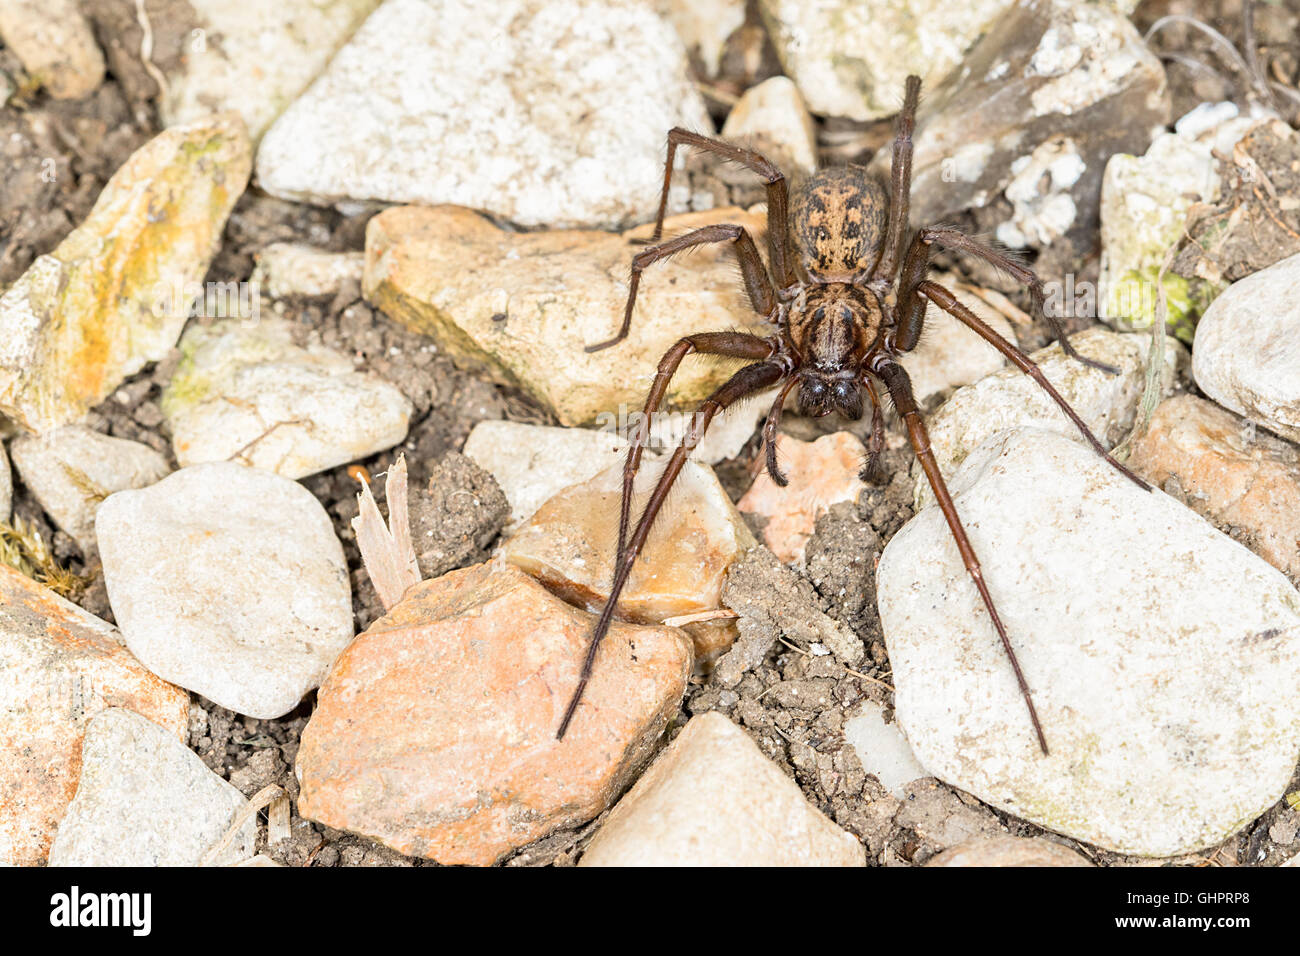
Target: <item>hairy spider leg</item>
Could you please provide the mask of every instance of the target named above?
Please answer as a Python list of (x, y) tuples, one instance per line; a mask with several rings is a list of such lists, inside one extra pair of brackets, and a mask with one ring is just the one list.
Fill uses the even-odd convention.
[[(666, 465), (626, 547), (618, 557), (610, 593), (593, 632), (580, 673), (578, 683), (566, 709), (556, 735), (557, 739), (562, 739), (573, 718), (590, 678), (598, 648), (610, 628), (617, 605), (634, 563), (648, 537), (650, 529), (685, 462), (690, 451), (704, 435), (715, 415), (745, 396), (776, 384), (789, 372), (783, 365), (769, 362), (760, 362), (742, 368), (701, 404), (689, 428)], [(628, 501), (629, 489), (624, 485), (624, 503)]]
[(771, 316), (776, 307), (776, 298), (771, 281), (749, 233), (744, 227), (733, 224), (714, 224), (692, 231), (645, 250), (634, 256), (630, 268), (629, 292), (620, 329), (611, 339), (585, 347), (585, 351), (591, 353), (612, 347), (625, 339), (629, 332), (642, 272), (651, 265), (693, 247), (722, 242), (730, 242), (739, 262), (745, 286), (752, 307), (759, 315)]
[(772, 273), (780, 288), (785, 288), (794, 283), (793, 257), (789, 234), (789, 209), (788, 186), (784, 173), (765, 157), (758, 153), (714, 138), (703, 136), (679, 127), (669, 131), (663, 185), (653, 235), (648, 242), (655, 243), (661, 238), (665, 219), (676, 150), (679, 145), (691, 146), (720, 156), (726, 161), (736, 162), (760, 176), (765, 182), (767, 204), (767, 236)]
[(660, 362), (646, 400), (636, 433), (632, 439), (624, 467), (617, 556), (623, 553), (630, 521), (633, 485), (640, 465), (644, 449), (648, 443), (652, 418), (659, 408), (671, 379), (686, 356), (694, 353), (752, 360), (765, 360), (774, 353), (771, 341), (747, 333), (733, 332), (716, 332), (691, 335), (681, 339), (665, 353)]
[(919, 412), (908, 375), (901, 365), (891, 360), (878, 363), (874, 371), (883, 380), (904, 423), (911, 443), (956, 543), (963, 562), (981, 597), (1011, 664), (1043, 754), (1047, 755), (1049, 750), (1030, 691), (1019, 662), (983, 577), (980, 565), (960, 519), (930, 446), (928, 434)]
[(896, 122), (891, 163), (891, 186), (889, 216), (883, 253), (872, 274), (872, 278), (893, 280), (903, 235), (908, 227), (913, 155), (913, 134), (921, 84), (919, 76), (909, 75), (906, 81), (903, 107)]
[(952, 292), (940, 285), (930, 281), (923, 281), (917, 287), (918, 299), (930, 301), (960, 321), (983, 338), (1038, 384), (1052, 399), (1077, 428), (1098, 454), (1124, 475), (1144, 490), (1150, 490), (1150, 485), (1137, 476), (1124, 465), (1113, 458), (1080, 417), (1042, 372), (1040, 367), (1019, 349), (1005, 339), (956, 299)]
[[(1059, 320), (1046, 309), (1046, 297), (1041, 280), (1034, 272), (1004, 253), (994, 249), (956, 230), (928, 228), (917, 231), (909, 248), (900, 277), (898, 302), (902, 322), (900, 328), (900, 349), (909, 336), (919, 336), (919, 322), (924, 313), (924, 304), (916, 301), (915, 287), (924, 278), (925, 268), (934, 245), (973, 255), (1005, 272), (1028, 288), (1034, 312), (1046, 320), (1067, 356), (1086, 365), (1113, 374), (1119, 374), (1117, 368), (1082, 355), (1071, 344)], [(915, 345), (915, 338), (911, 338), (905, 352)]]

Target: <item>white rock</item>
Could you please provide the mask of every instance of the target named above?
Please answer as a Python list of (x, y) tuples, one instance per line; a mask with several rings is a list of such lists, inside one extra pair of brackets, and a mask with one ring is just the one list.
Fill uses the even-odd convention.
[[(775, 388), (757, 393), (738, 402), (714, 418), (704, 437), (689, 453), (691, 460), (711, 465), (736, 457), (763, 422), (779, 389)], [(652, 420), (650, 441), (651, 447), (666, 455), (673, 452), (689, 428), (694, 414), (693, 410), (661, 412)]]
[(1036, 429), (1016, 429), (993, 437), (970, 455), (951, 483), (955, 500), (1034, 697), (1052, 755), (1041, 755), (1012, 671), (937, 507), (922, 511), (889, 542), (877, 571), (879, 607), (895, 683), (897, 718), (922, 765), (940, 779), (1036, 824), (1112, 850), (1144, 856), (1171, 856), (1217, 844), (1270, 807), (1281, 796), (1293, 773), (1300, 734), (1293, 707), (1300, 688), (1300, 596), (1280, 573), (1163, 493), (1142, 491), (1079, 443)]
[(0, 36), (31, 77), (43, 86), (57, 99), (79, 99), (90, 94), (103, 81), (105, 66), (104, 59), (77, 0), (0, 0)]
[(187, 123), (211, 113), (231, 108), (240, 112), (255, 142), (286, 106), (296, 98), (325, 67), (334, 53), (378, 5), (379, 0), (248, 0), (234, 5), (224, 0), (188, 0), (198, 24), (188, 38), (179, 69), (168, 78), (168, 89), (159, 106), (165, 126)]
[(744, 24), (746, 15), (746, 0), (657, 0), (656, 6), (675, 28), (688, 50), (698, 55), (707, 77), (716, 77), (720, 70), (722, 56), (727, 39)]
[(875, 777), (895, 797), (903, 800), (909, 783), (929, 775), (918, 762), (896, 723), (886, 723), (881, 706), (867, 700), (856, 715), (845, 721), (843, 731), (845, 739), (854, 749), (864, 770)]
[(39, 436), (22, 436), (13, 440), (10, 447), (13, 461), (24, 484), (58, 526), (72, 537), (84, 554), (93, 550), (95, 545), (94, 516), (99, 504), (111, 493), (147, 486), (163, 478), (170, 469), (162, 455), (142, 443), (107, 436), (80, 425), (71, 425)]
[[(216, 775), (195, 754), (162, 727), (126, 708), (109, 708), (90, 721), (83, 744), (80, 783), (51, 847), (50, 866), (197, 866), (212, 845), (219, 842), (246, 801), (236, 788)], [(255, 815), (244, 824), (228, 847), (214, 860), (219, 864), (232, 864), (253, 854), (257, 833)]]
[(8, 521), (11, 513), (12, 493), (12, 480), (9, 459), (2, 444), (0, 444), (0, 520)]
[(1292, 256), (1232, 284), (1208, 309), (1197, 326), (1192, 369), (1197, 385), (1212, 399), (1284, 437), (1300, 442), (1300, 298), (1300, 255)]
[(182, 359), (161, 399), (161, 407), (170, 427), (176, 459), (183, 466), (212, 461), (233, 460), (297, 479), (390, 448), (406, 438), (412, 404), (398, 389), (371, 374), (356, 371), (349, 357), (321, 345), (304, 348), (293, 345), (291, 323), (277, 319), (247, 325), (236, 319), (207, 326), (192, 325), (180, 341)]
[(760, 0), (760, 8), (785, 71), (798, 85), (814, 113), (866, 121), (888, 116), (899, 109), (905, 79), (909, 73), (920, 72), (925, 87), (933, 86), (958, 64), (966, 50), (1016, 0), (976, 0), (962, 4), (931, 0)]
[[(902, 357), (901, 362), (909, 374), (917, 400), (923, 405), (930, 399), (958, 387), (978, 381), (1004, 367), (1006, 363), (1000, 353), (963, 324), (932, 303), (928, 303), (921, 339), (916, 348)], [(1002, 336), (1015, 344), (1017, 338), (1007, 318), (984, 299), (949, 275), (936, 273), (930, 278), (952, 291), (958, 300)]]
[(614, 808), (579, 861), (581, 866), (865, 866), (865, 852), (861, 844), (809, 804), (796, 784), (766, 758), (746, 733), (721, 714), (711, 712), (696, 717)]
[(257, 255), (257, 263), (251, 280), (276, 300), (293, 296), (312, 297), (333, 297), (350, 281), (360, 286), (364, 269), (364, 253), (358, 252), (335, 253), (298, 243), (271, 243)]
[(662, 178), (665, 132), (677, 124), (708, 132), (712, 128), (702, 100), (689, 79), (682, 42), (649, 5), (622, 0), (498, 0), (489, 16), (472, 0), (386, 0), (331, 62), (326, 72), (277, 121), (263, 139), (256, 166), (262, 188), (279, 197), (325, 203), (347, 200), (463, 204), (527, 226), (620, 226), (643, 218), (655, 207)]
[(301, 485), (268, 472), (230, 463), (213, 463), (186, 467), (147, 489), (115, 493), (102, 503), (96, 516), (96, 531), (110, 603), (128, 647), (150, 671), (239, 713), (262, 719), (277, 718), (295, 707), (306, 692), (316, 687), (353, 634), (350, 586), (342, 548), (322, 504)]
[(755, 140), (755, 145), (765, 149), (775, 148), (777, 155), (769, 158), (793, 161), (795, 168), (786, 170), (787, 174), (795, 172), (811, 173), (818, 167), (816, 130), (803, 98), (792, 80), (784, 76), (774, 76), (747, 90), (728, 114), (722, 132), (722, 137), (740, 142)]
[[(1070, 338), (1079, 354), (1121, 369), (1116, 376), (1066, 357), (1058, 342), (1031, 355), (1046, 377), (1108, 449), (1123, 439), (1132, 427), (1145, 382), (1145, 364), (1150, 334), (1119, 334), (1096, 326)], [(975, 447), (997, 431), (1024, 426), (1050, 430), (1084, 443), (1081, 433), (1040, 386), (1016, 368), (1010, 368), (958, 390), (927, 422), (932, 447), (941, 471), (947, 478)], [(1186, 349), (1168, 335), (1165, 342), (1165, 394), (1172, 388), (1178, 368), (1186, 366)], [(918, 466), (914, 466), (917, 508), (934, 500), (930, 487)]]

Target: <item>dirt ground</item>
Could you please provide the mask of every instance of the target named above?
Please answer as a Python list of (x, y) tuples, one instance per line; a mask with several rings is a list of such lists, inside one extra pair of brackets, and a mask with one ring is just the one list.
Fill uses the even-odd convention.
[[(884, 545), (911, 515), (911, 454), (891, 419), (891, 448), (883, 458), (883, 481), (822, 517), (807, 550), (806, 599), (855, 630), (870, 652), (859, 673), (849, 673), (831, 657), (812, 657), (796, 644), (778, 641), (762, 664), (729, 689), (701, 674), (692, 683), (670, 737), (694, 714), (718, 709), (746, 728), (766, 754), (798, 783), (811, 802), (865, 842), (871, 861), (895, 866), (923, 862), (939, 849), (986, 830), (1043, 836), (1042, 831), (933, 780), (922, 781), (901, 801), (866, 775), (842, 735), (845, 707), (865, 698), (891, 708), (890, 672), (875, 607), (874, 568)], [(38, 93), (23, 93), (0, 114), (0, 285), (11, 281), (85, 216), (110, 174), (158, 128), (153, 83), (138, 60), (139, 36), (130, 0), (92, 0), (87, 5), (109, 59), (111, 75), (93, 96), (82, 102), (57, 103)], [(483, 482), (485, 475), (447, 455), (458, 451), (475, 423), (495, 418), (549, 424), (548, 415), (523, 397), (454, 368), (427, 339), (405, 331), (366, 304), (355, 286), (326, 301), (281, 302), (302, 340), (338, 349), (405, 392), (416, 408), (406, 443), (359, 464), (372, 476), (385, 471), (399, 450), (408, 457), (412, 489), (424, 489), (436, 469), (441, 482)], [(275, 721), (244, 718), (197, 698), (191, 709), (190, 744), (206, 764), (248, 795), (273, 782), (298, 796), (292, 769), (299, 737), (315, 702), (310, 696), (295, 712)], [(280, 201), (250, 190), (235, 207), (209, 281), (247, 280), (258, 250), (276, 241), (305, 242), (336, 251), (361, 250), (368, 213), (352, 215)], [(173, 357), (143, 371), (92, 413), (91, 427), (153, 446), (174, 462), (158, 399), (176, 364)], [(287, 865), (424, 865), (365, 839), (306, 822), (293, 813), (291, 839), (262, 850)], [(331, 514), (351, 567), (357, 628), (364, 629), (380, 612), (350, 531), (359, 487), (349, 465), (303, 480)], [(1295, 818), (1280, 805), (1201, 861), (1215, 866), (1273, 862), (1292, 852)], [(112, 620), (100, 574), (67, 536), (54, 530), (17, 480), (14, 511), (35, 523), (62, 562), (89, 580), (80, 602), (94, 613)], [(445, 535), (449, 549), (469, 536), (477, 540), (455, 554), (457, 567), (482, 559), (502, 516), (453, 514), (434, 503), (422, 519)], [(1135, 18), (1141, 30), (1169, 12), (1196, 13), (1239, 43), (1240, 9), (1237, 0), (1145, 2)], [(826, 162), (865, 158), (888, 137), (888, 124), (821, 123)], [(1172, 64), (1169, 71), (1176, 117), (1199, 102), (1240, 96), (1239, 82)], [(738, 90), (775, 69), (751, 23), (747, 42), (764, 55), (731, 57), (732, 73), (704, 89), (719, 117)], [(517, 852), (506, 865), (573, 865), (600, 819), (574, 831), (560, 832)], [(150, 1), (155, 60), (166, 63), (190, 28), (193, 13), (183, 0)], [(717, 202), (757, 202), (762, 190), (727, 171), (721, 175), (692, 158), (692, 185), (712, 190)], [(1256, 27), (1261, 48), (1294, 49), (1295, 9), (1263, 7)], [(1058, 252), (1036, 265), (1046, 273), (1069, 272), (1096, 280), (1097, 249)], [(1024, 293), (999, 275), (960, 259), (942, 263), (1028, 307)], [(737, 499), (747, 487), (757, 436), (738, 458), (717, 467), (725, 487)], [(1180, 27), (1164, 35), (1162, 49), (1178, 49), (1218, 65), (1207, 39)], [(783, 429), (803, 439), (844, 426), (840, 421), (804, 420), (788, 412)], [(969, 215), (965, 226), (983, 232), (1007, 214), (994, 208)], [(1057, 836), (1048, 835), (1102, 864), (1131, 862)], [(1293, 83), (1300, 62), (1289, 52), (1278, 56)], [(1049, 340), (1045, 326), (1027, 335), (1031, 349)], [(863, 438), (869, 421), (847, 426)], [(1074, 330), (1093, 322), (1075, 318)], [(0, 49), (0, 68), (11, 63)]]

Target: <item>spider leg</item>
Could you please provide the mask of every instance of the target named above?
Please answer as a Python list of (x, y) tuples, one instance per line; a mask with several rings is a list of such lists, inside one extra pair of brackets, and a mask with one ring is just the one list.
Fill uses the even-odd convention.
[(1005, 339), (956, 299), (951, 292), (939, 284), (924, 280), (916, 288), (917, 298), (921, 300), (923, 313), (925, 300), (930, 301), (960, 321), (983, 338), (1044, 389), (1099, 454), (1114, 467), (1144, 490), (1150, 490), (1150, 486), (1121, 463), (1112, 457), (1079, 416), (1043, 374), (1039, 366), (1020, 350)]
[(662, 235), (676, 150), (679, 145), (692, 146), (720, 156), (726, 161), (737, 162), (763, 178), (766, 186), (769, 254), (773, 273), (780, 287), (785, 288), (795, 281), (788, 229), (789, 206), (787, 181), (781, 170), (759, 153), (710, 137), (706, 137), (679, 127), (669, 131), (663, 187), (657, 213), (655, 229), (649, 243), (658, 242)]
[[(683, 437), (659, 479), (630, 539), (618, 557), (610, 594), (596, 623), (582, 667), (577, 686), (567, 706), (556, 735), (557, 739), (562, 739), (574, 715), (591, 675), (598, 647), (610, 628), (614, 613), (635, 561), (648, 537), (650, 529), (685, 462), (690, 449), (702, 438), (714, 416), (739, 399), (777, 383), (788, 373), (783, 365), (767, 361), (745, 366), (721, 386), (701, 405), (694, 418), (691, 427)], [(629, 500), (625, 489), (624, 501)]]
[(909, 249), (900, 278), (899, 310), (903, 317), (903, 327), (907, 326), (909, 318), (918, 323), (925, 309), (909, 292), (924, 276), (924, 269), (912, 261), (923, 259), (927, 262), (933, 245), (971, 254), (1005, 272), (1028, 288), (1034, 310), (1047, 321), (1067, 356), (1084, 364), (1112, 374), (1118, 374), (1118, 369), (1082, 355), (1074, 349), (1058, 319), (1046, 310), (1046, 296), (1040, 279), (1035, 273), (1009, 256), (982, 243), (956, 230), (927, 228), (918, 231)]
[(630, 521), (633, 487), (645, 447), (648, 443), (652, 418), (659, 408), (671, 379), (686, 356), (693, 353), (716, 355), (752, 360), (765, 360), (773, 354), (774, 347), (771, 341), (747, 333), (731, 332), (698, 333), (684, 337), (667, 351), (660, 362), (645, 403), (641, 419), (628, 451), (624, 467), (617, 555), (623, 553)]
[(920, 76), (910, 75), (906, 81), (904, 103), (896, 124), (891, 163), (891, 187), (889, 213), (885, 243), (880, 261), (872, 273), (873, 278), (892, 278), (897, 263), (902, 237), (908, 225), (912, 176), (913, 134), (921, 84)]
[(788, 486), (788, 479), (778, 466), (776, 444), (777, 430), (785, 401), (790, 391), (798, 382), (798, 378), (792, 376), (777, 395), (765, 420), (762, 432), (762, 438), (766, 455), (766, 468), (773, 482), (780, 487)]
[(868, 376), (863, 375), (862, 381), (872, 402), (872, 428), (867, 448), (868, 454), (859, 473), (859, 478), (865, 482), (873, 482), (877, 473), (880, 459), (885, 443), (884, 417), (881, 402), (873, 380)]
[(722, 242), (730, 242), (739, 262), (745, 286), (754, 312), (769, 317), (775, 308), (776, 297), (769, 277), (751, 236), (745, 228), (735, 224), (715, 224), (692, 231), (645, 250), (634, 256), (631, 265), (628, 297), (621, 326), (617, 334), (611, 339), (584, 347), (588, 353), (604, 350), (621, 342), (629, 332), (642, 271), (651, 265), (693, 247)]
[(962, 524), (930, 446), (928, 434), (915, 401), (909, 377), (902, 366), (892, 361), (884, 361), (874, 371), (886, 384), (896, 407), (906, 426), (909, 438), (955, 541), (964, 564), (980, 595), (1011, 664), (1044, 756), (1050, 752), (1025, 678), (1016, 655), (983, 577), (980, 565)]

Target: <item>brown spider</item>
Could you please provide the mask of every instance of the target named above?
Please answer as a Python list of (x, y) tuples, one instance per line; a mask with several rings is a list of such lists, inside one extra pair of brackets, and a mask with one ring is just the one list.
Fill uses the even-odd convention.
[[(669, 133), (664, 182), (651, 244), (661, 239), (676, 149), (680, 145), (699, 147), (752, 170), (766, 180), (769, 274), (748, 231), (735, 224), (713, 224), (653, 246), (633, 257), (628, 301), (618, 335), (587, 350), (607, 349), (627, 336), (642, 271), (651, 264), (698, 245), (732, 242), (752, 308), (778, 329), (770, 338), (739, 332), (700, 333), (684, 337), (662, 357), (625, 463), (616, 569), (610, 594), (596, 625), (578, 682), (556, 736), (563, 738), (585, 690), (599, 644), (610, 627), (621, 592), (652, 525), (688, 455), (718, 413), (746, 395), (783, 383), (763, 426), (767, 469), (778, 486), (788, 483), (777, 465), (774, 438), (786, 395), (798, 384), (800, 413), (817, 417), (836, 411), (855, 421), (863, 415), (863, 387), (872, 402), (872, 428), (864, 477), (872, 471), (884, 444), (884, 421), (875, 380), (884, 384), (907, 430), (910, 441), (1013, 668), (1043, 754), (1049, 751), (1027, 684), (936, 461), (907, 374), (896, 358), (917, 346), (928, 302), (933, 303), (969, 327), (1042, 387), (1101, 456), (1146, 491), (1150, 487), (1112, 457), (1029, 357), (994, 331), (941, 286), (925, 279), (933, 245), (973, 254), (1027, 285), (1035, 311), (1047, 319), (1066, 353), (1074, 359), (1110, 372), (1115, 370), (1077, 354), (1045, 308), (1042, 284), (1031, 269), (953, 229), (923, 228), (916, 232), (900, 262), (901, 241), (908, 221), (913, 129), (921, 79), (909, 76), (893, 144), (890, 191), (855, 166), (821, 169), (798, 186), (790, 203), (785, 175), (760, 154), (678, 128)], [(751, 360), (701, 404), (689, 430), (669, 460), (629, 540), (633, 484), (649, 434), (649, 423), (682, 359), (691, 352)]]

